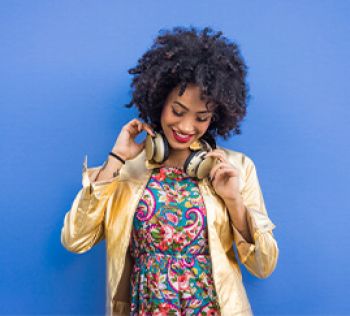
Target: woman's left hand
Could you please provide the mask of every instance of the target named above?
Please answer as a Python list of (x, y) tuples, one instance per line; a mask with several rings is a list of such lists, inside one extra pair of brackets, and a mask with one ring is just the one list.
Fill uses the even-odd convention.
[(211, 183), (216, 193), (224, 200), (231, 199), (235, 200), (240, 198), (239, 185), (239, 170), (234, 167), (233, 165), (228, 162), (226, 155), (224, 151), (219, 149), (215, 149), (207, 154), (206, 157), (210, 157), (217, 158), (217, 162), (211, 170), (209, 175), (209, 179), (211, 179)]

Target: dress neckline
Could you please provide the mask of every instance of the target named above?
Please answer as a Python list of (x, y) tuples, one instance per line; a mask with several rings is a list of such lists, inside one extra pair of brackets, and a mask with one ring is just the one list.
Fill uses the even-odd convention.
[(173, 166), (161, 166), (157, 168), (156, 168), (158, 173), (163, 175), (163, 177), (166, 176), (166, 177), (171, 179), (174, 178), (184, 178), (191, 177), (185, 172), (184, 168)]
[(184, 168), (183, 167), (171, 166), (161, 166), (158, 168), (163, 169), (175, 170), (184, 171)]

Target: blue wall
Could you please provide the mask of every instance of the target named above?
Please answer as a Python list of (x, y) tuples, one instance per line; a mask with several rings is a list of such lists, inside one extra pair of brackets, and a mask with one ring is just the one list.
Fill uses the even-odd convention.
[(219, 141), (223, 146), (244, 152), (255, 161), (270, 217), (276, 225), (274, 232), (280, 246), (280, 260), (274, 273), (266, 281), (253, 277), (243, 267), (243, 278), (255, 314), (350, 314), (350, 305), (348, 297), (349, 274), (349, 158), (349, 111), (350, 1), (342, 1), (165, 1), (13, 1), (2, 0), (0, 4), (0, 81), (1, 191), (0, 314), (103, 314), (105, 301), (105, 251), (103, 242), (86, 254), (76, 255), (68, 252), (60, 245), (60, 233), (64, 216), (81, 185), (81, 171), (84, 154), (89, 154), (89, 167), (101, 164), (112, 147), (122, 125), (135, 116), (137, 112), (122, 107), (129, 99), (130, 76), (126, 72), (151, 44), (159, 29), (179, 25), (211, 26), (239, 43), (249, 68), (249, 83), (252, 97), (247, 117), (242, 126), (243, 134), (226, 142)]

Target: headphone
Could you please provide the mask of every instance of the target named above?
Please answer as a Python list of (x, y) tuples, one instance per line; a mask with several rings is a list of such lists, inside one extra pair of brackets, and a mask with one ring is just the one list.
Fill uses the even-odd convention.
[[(197, 179), (202, 179), (208, 176), (210, 171), (215, 163), (215, 158), (211, 157), (205, 157), (207, 152), (211, 151), (216, 148), (215, 138), (206, 133), (199, 141), (193, 143), (190, 147), (191, 153), (187, 158), (184, 164), (184, 170), (189, 176), (199, 178)], [(162, 163), (168, 159), (170, 151), (170, 147), (168, 142), (164, 134), (162, 133), (155, 132), (155, 136), (147, 134), (145, 147), (146, 149), (146, 156), (148, 160), (152, 163)]]

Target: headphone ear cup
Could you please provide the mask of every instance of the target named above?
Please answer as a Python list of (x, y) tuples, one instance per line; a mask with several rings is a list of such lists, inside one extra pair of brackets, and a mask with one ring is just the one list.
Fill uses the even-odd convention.
[(193, 162), (194, 162), (193, 158), (197, 153), (198, 152), (194, 151), (190, 153), (190, 154), (185, 161), (184, 165), (184, 169), (186, 173), (187, 174), (191, 177), (194, 177), (197, 166), (195, 166)]
[[(199, 178), (197, 179), (202, 179), (208, 176), (212, 167), (214, 166), (215, 161), (213, 157), (205, 157), (207, 153), (214, 149), (207, 140), (202, 137), (198, 142), (193, 144), (192, 148), (189, 148), (193, 150), (187, 158), (185, 162), (184, 167), (185, 171), (189, 176)], [(215, 142), (214, 145), (215, 147)]]
[(210, 171), (214, 165), (215, 161), (213, 157), (205, 157), (207, 153), (207, 151), (199, 150), (201, 151), (196, 151), (191, 153), (186, 160), (184, 166), (184, 168), (186, 172), (189, 176), (199, 178), (197, 179), (202, 179), (208, 176), (210, 172)]
[(201, 162), (206, 154), (206, 151), (200, 150), (199, 151), (195, 151), (191, 152), (189, 156), (187, 158), (184, 164), (184, 169), (187, 174), (191, 177), (195, 177), (198, 178), (198, 176), (197, 172)]
[(211, 157), (204, 158), (203, 156), (203, 160), (199, 163), (196, 174), (197, 178), (202, 179), (208, 176), (211, 170), (215, 164), (215, 158)]
[(153, 138), (150, 134), (147, 134), (146, 139), (145, 147), (146, 151), (146, 156), (147, 160), (152, 161), (155, 153), (155, 144)]
[(167, 140), (166, 137), (159, 133), (158, 132), (153, 140), (154, 142), (155, 151), (153, 156), (153, 160), (158, 163), (162, 163), (168, 158), (169, 154), (169, 145)]

